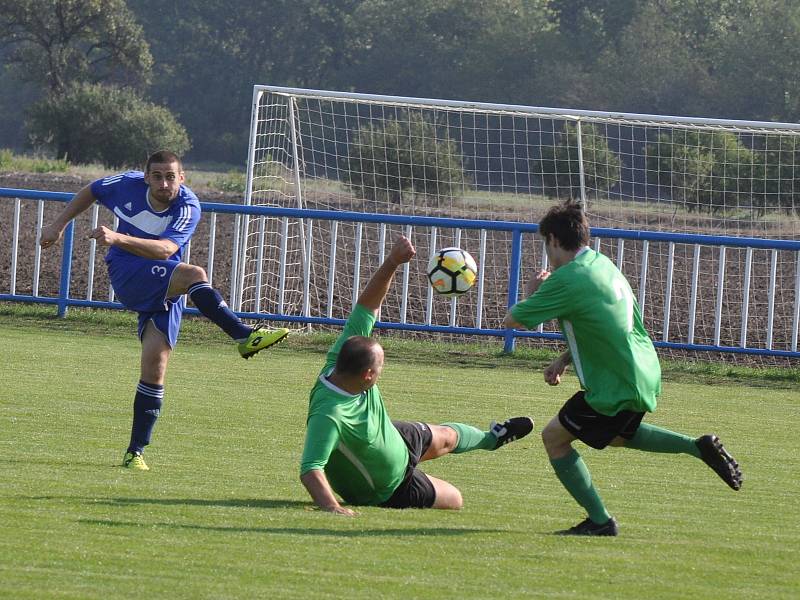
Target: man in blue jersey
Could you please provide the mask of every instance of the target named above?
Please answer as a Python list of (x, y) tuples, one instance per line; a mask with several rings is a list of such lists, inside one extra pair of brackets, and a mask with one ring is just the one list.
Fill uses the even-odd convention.
[(194, 193), (184, 185), (184, 173), (180, 157), (169, 151), (159, 151), (149, 156), (144, 172), (131, 171), (97, 180), (80, 190), (52, 223), (41, 230), (40, 243), (45, 249), (58, 243), (68, 223), (97, 201), (118, 216), (119, 224), (116, 232), (104, 226), (96, 227), (89, 235), (101, 245), (110, 247), (105, 257), (112, 286), (120, 302), (128, 309), (138, 312), (138, 333), (142, 345), (140, 378), (135, 395), (131, 439), (123, 460), (123, 467), (144, 471), (149, 470), (142, 456), (144, 447), (150, 443), (152, 432), (163, 402), (165, 374), (170, 353), (176, 344), (187, 292), (200, 312), (216, 324), (237, 343), (240, 356), (247, 358), (283, 340), (289, 334), (287, 329), (269, 330), (260, 326), (247, 326), (229, 309), (219, 293), (210, 284), (203, 268), (182, 262), (183, 253), (201, 217), (200, 203)]
[(655, 348), (642, 323), (641, 313), (626, 278), (607, 257), (588, 248), (590, 229), (581, 207), (573, 202), (551, 208), (539, 224), (539, 235), (543, 237), (552, 272), (542, 271), (532, 278), (526, 289), (527, 298), (511, 308), (503, 322), (506, 327), (533, 328), (545, 321), (557, 318), (569, 348), (544, 371), (545, 382), (557, 386), (568, 365), (574, 365), (582, 389), (572, 396), (542, 431), (544, 445), (556, 475), (567, 490), (588, 515), (584, 521), (562, 533), (570, 535), (592, 535), (615, 536), (618, 532), (617, 522), (608, 512), (592, 482), (590, 474), (580, 454), (571, 446), (576, 439), (596, 449), (618, 446), (649, 452), (685, 454), (701, 459), (734, 490), (741, 489), (742, 477), (738, 464), (725, 449), (717, 436), (710, 434), (695, 438), (642, 422), (645, 412), (654, 412), (661, 389), (661, 371)]

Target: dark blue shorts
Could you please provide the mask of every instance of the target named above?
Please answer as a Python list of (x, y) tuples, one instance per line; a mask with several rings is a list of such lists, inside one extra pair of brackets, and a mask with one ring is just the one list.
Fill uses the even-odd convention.
[(138, 333), (140, 340), (147, 322), (152, 321), (157, 329), (164, 335), (171, 349), (176, 345), (186, 298), (182, 295), (172, 298), (166, 296), (173, 272), (181, 263), (176, 261), (160, 260), (133, 257), (126, 260), (115, 259), (107, 263), (111, 284), (118, 299), (125, 307), (138, 313)]
[(174, 349), (177, 343), (178, 336), (182, 320), (182, 315), (185, 304), (185, 297), (183, 295), (171, 300), (167, 300), (168, 310), (164, 311), (148, 312), (139, 311), (138, 316), (138, 335), (141, 340), (146, 324), (151, 320), (154, 325), (165, 337), (170, 347)]

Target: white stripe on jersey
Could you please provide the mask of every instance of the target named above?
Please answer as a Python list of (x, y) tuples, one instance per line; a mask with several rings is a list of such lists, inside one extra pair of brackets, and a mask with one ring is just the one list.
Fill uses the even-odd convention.
[(173, 226), (174, 229), (178, 231), (182, 231), (188, 226), (191, 216), (191, 211), (189, 206), (185, 205), (181, 208), (180, 213)]
[(567, 320), (563, 320), (564, 332), (569, 347), (573, 365), (581, 383), (585, 388), (585, 383), (582, 364), (575, 337), (572, 323)]
[(171, 216), (166, 216), (160, 217), (148, 211), (142, 211), (135, 215), (127, 216), (118, 207), (114, 207), (113, 211), (116, 216), (122, 220), (127, 222), (144, 232), (156, 236), (160, 236), (168, 227), (171, 220)]
[(123, 174), (118, 174), (120, 175), (116, 175), (105, 177), (102, 181), (101, 185), (105, 186), (113, 184), (117, 182), (123, 178)]
[(352, 464), (362, 475), (372, 490), (375, 490), (375, 484), (370, 474), (364, 465), (353, 453), (350, 449), (341, 442), (339, 442), (337, 448)]

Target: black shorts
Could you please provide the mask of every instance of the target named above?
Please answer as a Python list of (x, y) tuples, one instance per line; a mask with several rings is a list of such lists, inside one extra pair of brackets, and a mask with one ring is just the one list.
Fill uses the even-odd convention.
[(409, 451), (409, 461), (404, 478), (391, 497), (379, 506), (387, 508), (432, 508), (436, 497), (435, 489), (431, 481), (423, 472), (416, 468), (420, 460), (432, 443), (432, 432), (426, 424), (418, 422), (393, 421), (393, 424), (403, 439)]
[(564, 405), (558, 413), (558, 418), (561, 425), (577, 438), (591, 447), (597, 449), (603, 449), (617, 436), (630, 440), (635, 434), (643, 418), (645, 413), (623, 410), (612, 416), (604, 415), (593, 409), (585, 400), (584, 391), (581, 390), (571, 397)]

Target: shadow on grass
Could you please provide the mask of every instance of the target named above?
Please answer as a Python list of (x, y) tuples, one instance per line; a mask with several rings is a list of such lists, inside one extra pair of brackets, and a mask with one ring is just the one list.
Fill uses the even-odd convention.
[(298, 535), (341, 537), (401, 537), (456, 536), (472, 534), (502, 533), (502, 530), (494, 529), (464, 528), (411, 528), (401, 529), (395, 528), (344, 530), (325, 528), (269, 527), (247, 527), (217, 526), (148, 522), (131, 522), (110, 520), (88, 519), (78, 519), (77, 523), (110, 527), (139, 527), (190, 530), (211, 531), (225, 533), (252, 533)]
[(253, 498), (235, 499), (237, 498), (225, 499), (170, 498), (106, 498), (98, 502), (116, 506), (126, 505), (153, 504), (167, 506), (207, 506), (257, 508), (266, 508), (270, 509), (308, 507), (314, 506), (308, 501), (302, 501), (279, 499)]
[[(94, 505), (125, 506), (150, 505), (171, 506), (232, 507), (263, 509), (303, 509), (307, 512), (321, 512), (311, 501), (259, 498), (210, 499), (186, 498), (101, 498), (65, 496), (28, 496), (26, 500), (73, 500)], [(120, 521), (79, 519), (81, 523), (112, 526), (124, 526), (137, 527), (142, 526), (191, 528), (224, 531), (244, 532), (303, 533), (314, 535), (370, 535), (370, 532), (351, 532), (335, 530), (316, 529), (268, 528), (246, 528), (191, 525), (177, 525), (173, 523), (125, 522)], [(469, 533), (501, 533), (505, 530), (493, 529), (461, 528), (425, 528), (421, 529), (402, 529), (398, 530), (386, 529), (372, 530), (371, 535), (461, 535)], [(396, 513), (402, 512), (386, 508), (388, 512)], [(354, 510), (359, 511), (359, 506), (352, 506)]]
[(287, 509), (305, 507), (312, 508), (313, 504), (308, 501), (298, 501), (294, 500), (257, 498), (249, 499), (205, 499), (183, 498), (119, 498), (97, 497), (57, 496), (41, 495), (43, 496), (32, 496), (20, 497), (20, 499), (45, 501), (52, 500), (71, 500), (96, 505), (123, 506), (146, 505), (179, 506), (232, 507), (255, 508), (278, 509), (282, 508)]

